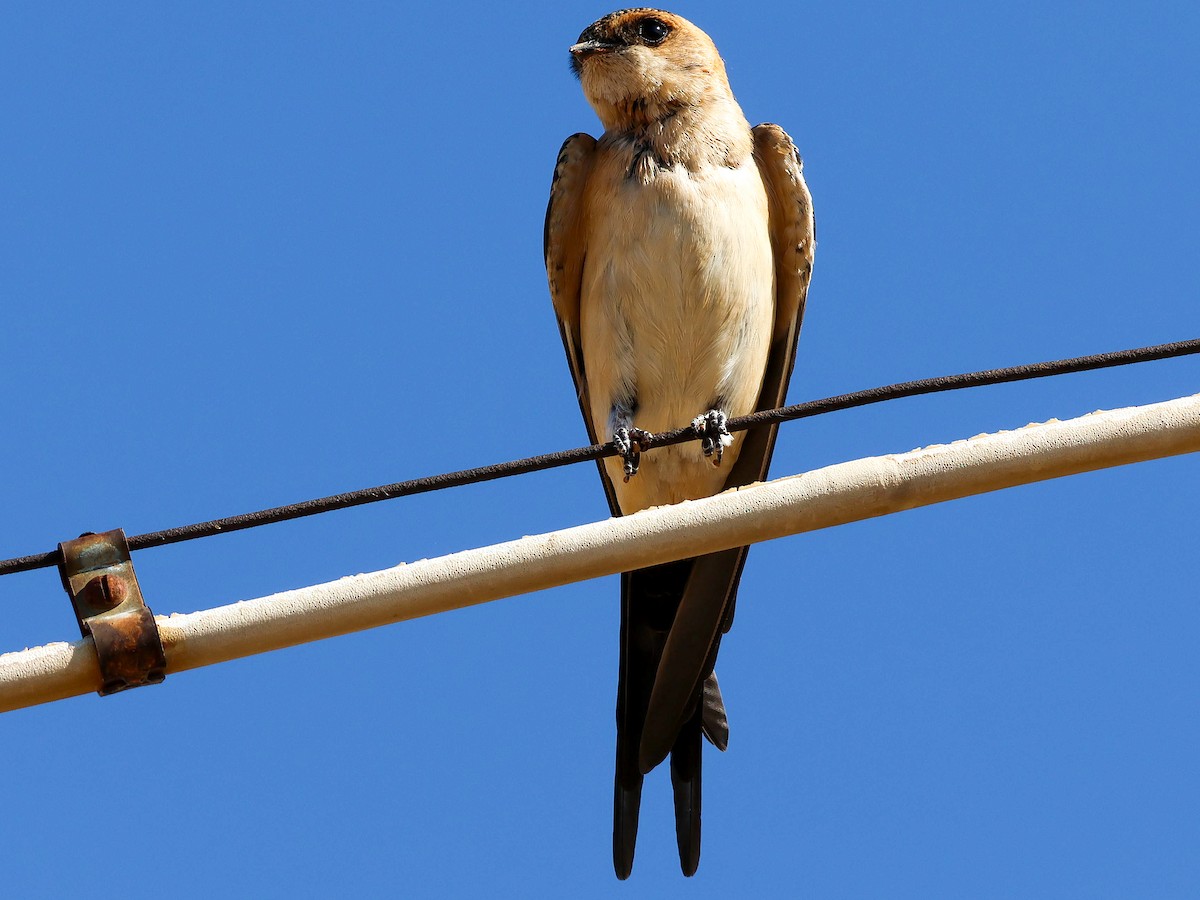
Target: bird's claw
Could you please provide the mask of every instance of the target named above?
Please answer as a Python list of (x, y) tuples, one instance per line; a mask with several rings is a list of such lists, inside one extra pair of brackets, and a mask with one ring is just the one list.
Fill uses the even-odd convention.
[(714, 466), (718, 466), (722, 463), (724, 449), (733, 443), (733, 437), (727, 427), (727, 415), (719, 409), (712, 409), (694, 419), (691, 424), (692, 429), (701, 440), (701, 447), (706, 457), (714, 457), (713, 462)]
[(632, 476), (637, 474), (640, 462), (640, 454), (644, 451), (649, 449), (649, 444), (653, 437), (651, 433), (640, 428), (623, 426), (615, 429), (613, 436), (613, 442), (619, 454), (623, 460), (624, 481), (628, 482)]

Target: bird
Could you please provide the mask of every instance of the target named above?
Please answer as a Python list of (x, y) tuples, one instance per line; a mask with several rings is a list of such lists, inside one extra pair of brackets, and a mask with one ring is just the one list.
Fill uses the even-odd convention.
[[(598, 460), (601, 480), (613, 516), (712, 495), (765, 479), (776, 439), (775, 425), (731, 435), (728, 419), (784, 404), (815, 255), (813, 206), (795, 144), (778, 124), (749, 125), (730, 88), (723, 60), (710, 37), (690, 21), (664, 10), (640, 8), (612, 12), (589, 25), (569, 49), (571, 67), (605, 130), (599, 139), (580, 132), (565, 140), (556, 162), (545, 221), (544, 250), (549, 289), (585, 425), (593, 444), (612, 441), (619, 454)], [(728, 744), (728, 724), (714, 666), (721, 637), (729, 629), (747, 548), (743, 547), (622, 574), (613, 843), (613, 869), (622, 881), (632, 872), (644, 776), (669, 755), (680, 867), (688, 877), (699, 867), (702, 735), (722, 751)], [(654, 433), (689, 426), (699, 440), (655, 449), (647, 446)]]

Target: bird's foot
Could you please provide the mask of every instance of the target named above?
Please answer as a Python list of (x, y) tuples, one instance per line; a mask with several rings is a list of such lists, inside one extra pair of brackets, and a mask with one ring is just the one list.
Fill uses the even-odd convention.
[(642, 452), (649, 449), (649, 443), (653, 437), (651, 433), (640, 428), (623, 426), (615, 429), (613, 435), (613, 441), (619, 454), (623, 458), (624, 481), (628, 482), (632, 476), (637, 474), (640, 463), (640, 456)]
[(733, 443), (733, 437), (727, 427), (727, 415), (719, 409), (711, 409), (696, 418), (691, 422), (691, 427), (695, 433), (701, 440), (701, 447), (706, 457), (714, 458), (713, 462), (714, 466), (718, 466), (722, 463), (724, 449)]

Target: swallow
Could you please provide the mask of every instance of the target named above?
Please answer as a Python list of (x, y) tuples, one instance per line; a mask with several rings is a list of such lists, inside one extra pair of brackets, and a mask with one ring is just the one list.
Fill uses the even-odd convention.
[[(686, 19), (659, 9), (631, 9), (610, 13), (587, 27), (570, 49), (571, 66), (605, 130), (599, 140), (583, 132), (566, 139), (557, 159), (546, 218), (544, 250), (550, 293), (591, 443), (612, 440), (621, 454), (597, 462), (612, 515), (709, 496), (765, 479), (777, 434), (774, 426), (731, 435), (727, 419), (782, 405), (794, 363), (815, 248), (813, 209), (798, 153), (790, 137), (776, 124), (749, 125), (730, 89), (723, 61), (709, 36)], [(728, 744), (727, 716), (713, 669), (721, 637), (729, 629), (747, 547), (625, 573), (622, 577), (613, 850), (615, 874), (623, 880), (632, 872), (643, 777), (669, 755), (680, 863), (685, 876), (694, 874), (699, 863), (702, 735), (723, 751)], [(699, 441), (651, 449), (644, 446), (653, 433), (691, 425)]]

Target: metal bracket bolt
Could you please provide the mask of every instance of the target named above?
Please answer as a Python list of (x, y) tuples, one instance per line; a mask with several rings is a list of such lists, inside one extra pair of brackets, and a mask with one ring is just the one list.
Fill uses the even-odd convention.
[(62, 561), (59, 566), (63, 584), (70, 597), (82, 634), (93, 638), (99, 663), (102, 685), (98, 692), (101, 696), (144, 685), (161, 683), (165, 679), (166, 660), (160, 636), (152, 613), (145, 603), (133, 567), (127, 540), (122, 529), (98, 534), (87, 534), (59, 545)]

